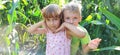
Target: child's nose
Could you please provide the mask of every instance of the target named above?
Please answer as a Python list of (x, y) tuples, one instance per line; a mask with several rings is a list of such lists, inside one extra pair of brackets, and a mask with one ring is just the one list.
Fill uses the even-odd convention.
[(70, 23), (73, 24), (73, 20), (70, 20)]
[(52, 21), (49, 23), (52, 25), (55, 23)]
[(52, 25), (54, 25), (54, 22), (52, 22)]

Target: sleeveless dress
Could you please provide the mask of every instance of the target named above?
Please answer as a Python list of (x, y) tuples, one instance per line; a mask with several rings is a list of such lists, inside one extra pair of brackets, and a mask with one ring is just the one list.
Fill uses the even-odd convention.
[(47, 40), (46, 49), (46, 55), (70, 55), (70, 48), (71, 40), (66, 37), (66, 32), (65, 31), (61, 31), (57, 33), (53, 33), (49, 30), (46, 35)]

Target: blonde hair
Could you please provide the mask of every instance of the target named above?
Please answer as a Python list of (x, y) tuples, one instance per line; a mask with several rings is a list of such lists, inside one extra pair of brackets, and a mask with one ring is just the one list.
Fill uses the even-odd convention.
[(61, 13), (61, 11), (60, 7), (56, 4), (49, 4), (49, 5), (43, 8), (42, 10), (42, 14), (45, 19), (52, 18), (54, 18), (59, 17), (60, 13)]
[(71, 2), (63, 6), (61, 13), (61, 18), (64, 18), (64, 11), (68, 10), (69, 11), (73, 13), (76, 13), (80, 15), (81, 17), (81, 11), (82, 7), (80, 3)]

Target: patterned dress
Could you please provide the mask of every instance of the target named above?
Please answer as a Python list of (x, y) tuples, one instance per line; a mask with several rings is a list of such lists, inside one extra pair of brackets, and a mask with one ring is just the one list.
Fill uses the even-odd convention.
[(66, 37), (66, 32), (65, 31), (61, 31), (57, 33), (52, 33), (50, 30), (46, 35), (47, 39), (46, 50), (46, 55), (70, 55), (70, 48), (71, 40)]

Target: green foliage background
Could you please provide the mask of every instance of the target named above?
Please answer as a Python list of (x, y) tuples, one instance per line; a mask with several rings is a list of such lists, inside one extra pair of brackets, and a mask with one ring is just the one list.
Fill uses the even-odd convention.
[[(82, 7), (83, 5), (82, 13), (83, 21), (79, 24), (85, 27), (88, 31), (91, 37), (91, 39), (97, 38), (97, 37), (102, 39), (102, 40), (97, 50), (90, 52), (89, 55), (120, 55), (120, 22), (120, 0), (82, 0)], [(11, 32), (12, 32), (15, 27), (16, 22), (21, 24), (21, 27), (17, 29), (22, 29), (22, 31), (24, 31), (24, 29), (26, 29), (28, 24), (33, 24), (42, 20), (42, 18), (41, 9), (47, 5), (52, 3), (56, 3), (60, 6), (61, 6), (69, 2), (71, 0), (0, 0), (0, 31), (1, 29), (0, 36), (0, 40), (1, 38), (4, 39), (0, 41), (0, 46), (1, 48), (2, 44), (4, 47), (5, 45), (8, 50), (12, 50), (7, 48), (10, 47), (12, 43), (10, 42), (13, 41), (9, 39), (9, 36)], [(0, 54), (5, 54), (10, 55), (10, 54), (14, 55), (18, 55), (18, 51), (20, 50), (21, 45), (22, 45), (28, 40), (30, 40), (29, 33), (26, 32), (22, 32), (18, 31), (18, 35), (17, 36), (19, 40), (16, 41), (14, 47), (14, 51), (9, 51), (9, 53), (7, 53), (7, 50)], [(37, 35), (33, 35), (35, 36), (31, 38), (33, 39), (35, 43), (34, 44), (37, 42), (34, 40), (38, 38), (38, 36)], [(41, 42), (44, 42), (42, 37), (40, 35), (38, 40)], [(2, 43), (4, 42), (6, 43), (4, 46)], [(1, 31), (5, 31), (4, 33)]]

